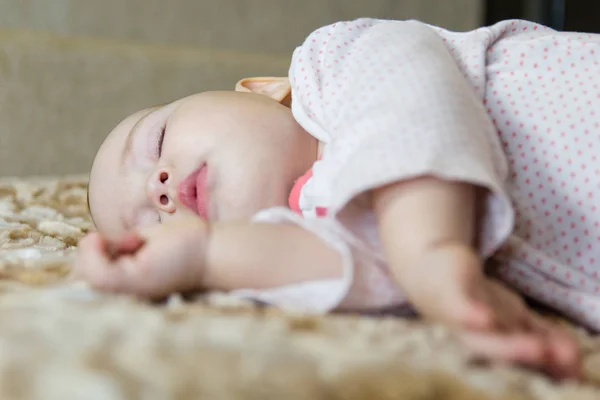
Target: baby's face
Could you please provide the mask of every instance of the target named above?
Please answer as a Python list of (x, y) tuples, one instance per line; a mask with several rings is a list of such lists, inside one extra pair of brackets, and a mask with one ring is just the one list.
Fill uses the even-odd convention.
[(109, 235), (118, 235), (124, 231), (183, 217), (200, 217), (210, 220), (234, 219), (247, 217), (264, 208), (285, 205), (294, 180), (308, 169), (316, 157), (316, 143), (296, 122), (288, 108), (266, 96), (252, 93), (226, 92), (207, 92), (179, 100), (169, 105), (143, 110), (128, 117), (111, 132), (97, 153), (90, 176), (89, 191), (90, 210), (98, 230)]

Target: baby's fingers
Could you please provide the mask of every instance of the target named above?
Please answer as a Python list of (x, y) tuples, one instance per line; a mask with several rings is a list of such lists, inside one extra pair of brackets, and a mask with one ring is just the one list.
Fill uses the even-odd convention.
[(461, 339), (467, 346), (475, 358), (480, 358), (503, 362), (515, 363), (539, 369), (544, 366), (545, 356), (545, 350), (543, 341), (533, 335), (523, 334), (519, 333), (507, 334), (487, 332), (465, 332), (461, 334)]
[(121, 256), (126, 255), (130, 255), (135, 253), (144, 245), (145, 241), (141, 236), (134, 232), (126, 233), (119, 238), (108, 242), (106, 248), (107, 254), (110, 258), (115, 259)]
[(562, 327), (557, 324), (532, 314), (529, 322), (532, 330), (538, 333), (544, 337), (547, 343), (547, 370), (553, 376), (560, 378), (572, 378), (577, 379), (581, 378), (581, 360), (579, 347), (577, 343)]
[[(559, 331), (547, 332), (543, 334), (537, 330), (532, 332), (522, 333), (491, 333), (465, 332), (460, 337), (476, 358), (480, 358), (503, 362), (514, 363), (550, 373), (556, 379), (575, 378), (579, 377), (579, 363), (576, 349), (569, 348), (568, 343), (562, 343), (564, 339)], [(567, 348), (559, 350), (552, 348), (559, 343)]]
[(95, 232), (89, 233), (78, 242), (78, 252), (100, 252), (102, 253), (106, 251), (107, 242), (99, 233)]
[(85, 279), (88, 269), (96, 262), (92, 262), (96, 258), (104, 258), (104, 254), (106, 253), (107, 243), (99, 234), (94, 232), (87, 235), (79, 241), (76, 257), (72, 266), (71, 277), (75, 279)]
[(126, 283), (123, 271), (113, 260), (109, 258), (107, 250), (108, 243), (99, 234), (90, 234), (80, 241), (72, 273), (72, 278), (86, 281), (92, 288), (103, 291), (115, 292), (123, 290)]

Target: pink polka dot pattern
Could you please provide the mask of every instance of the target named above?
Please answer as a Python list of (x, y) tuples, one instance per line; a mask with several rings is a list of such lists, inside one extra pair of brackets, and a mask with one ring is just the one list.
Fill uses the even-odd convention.
[[(315, 163), (312, 177), (301, 190), (300, 206), (306, 218), (300, 222), (280, 210), (261, 214), (263, 221), (299, 223), (345, 255), (345, 273), (335, 294), (320, 283), (303, 285), (304, 292), (288, 288), (297, 302), (302, 302), (302, 293), (308, 293), (313, 303), (320, 292), (328, 302), (306, 307), (320, 310), (384, 308), (404, 301), (387, 268), (372, 211), (356, 204), (362, 193), (383, 184), (424, 174), (475, 183), (488, 189), (480, 232), (482, 256), (495, 256), (501, 264), (496, 273), (516, 289), (600, 331), (600, 250), (600, 213), (597, 203), (600, 198), (600, 163), (597, 156), (600, 145), (600, 36), (559, 32), (525, 21), (507, 21), (471, 32), (455, 33), (414, 21), (387, 21), (362, 19), (334, 24), (313, 32), (295, 52), (289, 74), (293, 92), (292, 112), (304, 129), (326, 144), (322, 159)], [(316, 209), (327, 209), (326, 217), (318, 219)], [(286, 287), (270, 300), (285, 298)]]
[[(395, 181), (425, 174), (434, 174), (444, 178), (473, 182), (490, 189), (486, 201), (487, 211), (482, 229), (482, 254), (491, 255), (508, 236), (512, 228), (512, 207), (502, 184), (508, 175), (508, 166), (494, 127), (482, 104), (483, 88), (474, 93), (473, 86), (485, 87), (485, 57), (490, 35), (482, 30), (473, 34), (486, 40), (468, 40), (464, 49), (454, 50), (455, 56), (477, 59), (477, 69), (470, 72), (473, 81), (465, 80), (466, 71), (458, 67), (465, 64), (448, 51), (454, 35), (470, 39), (469, 34), (446, 33), (451, 38), (443, 40), (434, 28), (416, 21), (408, 22), (362, 19), (354, 21), (337, 23), (317, 30), (295, 51), (290, 72), (293, 95), (292, 110), (296, 118), (305, 129), (326, 144), (322, 159), (314, 164), (312, 177), (301, 191), (300, 206), (306, 216), (316, 216), (316, 208), (326, 208), (333, 217), (358, 195), (373, 188)], [(362, 229), (350, 229), (360, 236)]]
[(499, 272), (501, 277), (526, 294), (562, 311), (596, 330), (600, 330), (600, 282), (597, 277), (600, 266), (600, 211), (597, 204), (600, 199), (600, 162), (598, 158), (600, 143), (600, 36), (574, 33), (555, 33), (543, 27), (516, 21), (495, 28), (495, 34), (501, 37), (487, 52), (488, 73), (486, 107), (495, 124), (510, 166), (509, 190), (516, 209), (516, 225), (505, 254), (506, 264)]

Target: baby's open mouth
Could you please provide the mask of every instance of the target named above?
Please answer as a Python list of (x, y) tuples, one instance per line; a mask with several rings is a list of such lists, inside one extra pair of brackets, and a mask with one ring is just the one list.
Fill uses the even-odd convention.
[(181, 182), (178, 187), (178, 196), (181, 203), (185, 206), (204, 219), (208, 219), (208, 204), (207, 183), (207, 168), (205, 164), (191, 173), (188, 177)]

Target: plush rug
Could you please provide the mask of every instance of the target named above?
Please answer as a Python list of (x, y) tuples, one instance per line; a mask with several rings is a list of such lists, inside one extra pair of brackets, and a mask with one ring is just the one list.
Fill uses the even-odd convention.
[(308, 399), (404, 399), (544, 399), (600, 399), (600, 341), (579, 329), (573, 328), (585, 354), (585, 381), (557, 383), (531, 371), (499, 365), (485, 365), (475, 362), (445, 329), (417, 321), (386, 317), (292, 315), (235, 301), (225, 295), (214, 294), (185, 300), (175, 295), (163, 304), (150, 304), (127, 297), (94, 293), (81, 283), (71, 282), (67, 277), (77, 240), (92, 228), (85, 206), (86, 178), (73, 178), (28, 180), (6, 179), (0, 181), (0, 399), (161, 399)]

